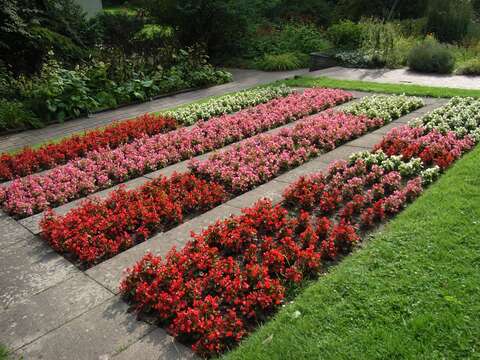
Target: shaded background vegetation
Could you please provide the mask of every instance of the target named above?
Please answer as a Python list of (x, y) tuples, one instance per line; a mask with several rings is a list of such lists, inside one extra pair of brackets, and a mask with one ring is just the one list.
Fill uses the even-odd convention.
[(230, 80), (230, 75), (210, 65), (256, 68), (269, 71), (294, 69), (309, 66), (309, 53), (317, 51), (331, 53), (341, 65), (357, 67), (394, 67), (408, 66), (417, 71), (480, 74), (480, 27), (478, 23), (480, 0), (166, 0), (104, 0), (105, 9), (93, 18), (87, 18), (75, 0), (3, 0), (0, 10), (0, 129), (37, 126), (136, 101), (145, 101), (154, 96), (178, 90), (221, 83)]

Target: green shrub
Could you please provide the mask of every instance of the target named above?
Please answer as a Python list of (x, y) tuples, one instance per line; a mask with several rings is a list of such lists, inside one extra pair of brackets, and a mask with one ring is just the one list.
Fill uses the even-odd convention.
[(308, 54), (312, 52), (324, 50), (331, 47), (330, 42), (325, 37), (323, 33), (314, 25), (300, 24), (287, 24), (280, 27), (270, 27), (258, 28), (249, 41), (248, 39), (247, 49), (245, 52), (245, 57), (250, 58), (260, 58), (267, 54), (273, 54), (278, 55), (288, 53), (303, 53)]
[(451, 52), (444, 46), (440, 44), (432, 37), (428, 37), (424, 41), (413, 48), (409, 54), (408, 65), (414, 71), (430, 73), (440, 73), (445, 74), (450, 73), (453, 71), (455, 64), (455, 59)]
[(261, 60), (257, 62), (257, 67), (262, 70), (267, 71), (283, 71), (297, 69), (302, 67), (302, 63), (296, 54), (290, 53), (286, 53), (284, 54), (266, 54)]
[(37, 128), (42, 126), (42, 122), (38, 119), (34, 113), (25, 107), (25, 105), (20, 102), (12, 101), (8, 101), (0, 98), (0, 131), (15, 129), (22, 129), (32, 127)]
[(469, 27), (472, 21), (473, 13), (472, 4), (470, 0), (430, 0), (429, 6), (427, 12), (427, 18), (426, 31), (433, 33), (441, 42), (457, 42), (462, 40), (467, 35)]
[(97, 15), (92, 21), (98, 32), (99, 38), (97, 41), (102, 44), (103, 47), (121, 49), (126, 54), (130, 54), (135, 51), (133, 37), (142, 29), (145, 24), (145, 19), (139, 16), (135, 13), (130, 12), (126, 10), (114, 11), (104, 10)]
[(51, 59), (45, 63), (39, 76), (33, 78), (30, 84), (30, 88), (26, 89), (23, 95), (31, 109), (48, 121), (53, 121), (57, 120), (62, 121), (67, 118), (76, 117), (90, 112), (98, 108), (98, 102), (91, 95), (87, 83), (88, 79), (84, 71), (78, 67), (73, 70), (66, 69), (60, 66), (55, 60)]
[(362, 45), (363, 37), (363, 32), (362, 25), (358, 23), (355, 23), (349, 20), (344, 20), (339, 23), (331, 26), (327, 29), (327, 34), (329, 38), (337, 48), (344, 49), (353, 50), (357, 49)]
[(475, 58), (468, 61), (464, 63), (457, 69), (457, 73), (459, 74), (466, 75), (480, 75), (480, 60), (479, 58)]

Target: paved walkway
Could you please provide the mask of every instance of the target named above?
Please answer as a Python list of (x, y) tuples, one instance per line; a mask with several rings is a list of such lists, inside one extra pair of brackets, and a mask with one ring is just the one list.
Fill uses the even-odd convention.
[(91, 116), (68, 121), (61, 124), (54, 124), (41, 129), (36, 129), (8, 135), (0, 136), (0, 152), (10, 151), (44, 142), (60, 137), (64, 137), (76, 133), (92, 129), (106, 125), (114, 121), (132, 118), (145, 113), (158, 111), (188, 103), (210, 96), (216, 96), (249, 88), (259, 85), (308, 73), (308, 69), (302, 69), (293, 71), (277, 72), (267, 72), (252, 70), (229, 69), (233, 76), (234, 81), (229, 83), (208, 88), (180, 94), (151, 101), (140, 104), (132, 105), (113, 110), (98, 113)]
[(121, 360), (185, 359), (194, 357), (190, 351), (175, 341), (160, 328), (135, 319), (134, 315), (127, 312), (128, 305), (119, 298), (118, 285), (124, 268), (130, 266), (148, 250), (163, 255), (175, 244), (180, 249), (189, 238), (190, 231), (198, 231), (217, 220), (240, 212), (241, 207), (249, 206), (262, 197), (270, 197), (274, 202), (278, 202), (284, 189), (302, 175), (307, 175), (325, 169), (328, 163), (335, 159), (347, 158), (351, 153), (371, 148), (387, 131), (427, 112), (441, 105), (445, 100), (428, 99), (428, 105), (386, 126), (308, 162), (247, 193), (240, 196), (165, 233), (161, 233), (107, 261), (82, 272), (54, 251), (36, 235), (8, 216), (0, 214), (0, 244), (0, 268), (0, 342), (14, 351), (14, 356), (22, 356), (26, 359), (64, 359), (72, 360), (110, 359)]
[(323, 76), (339, 79), (372, 81), (377, 82), (427, 85), (431, 86), (473, 89), (480, 89), (480, 77), (455, 76), (451, 75), (430, 75), (414, 73), (404, 69), (389, 70), (385, 69), (354, 69), (339, 67), (310, 72), (306, 69), (281, 72), (266, 72), (254, 70), (228, 69), (233, 75), (234, 81), (230, 83), (167, 97), (136, 105), (132, 105), (113, 110), (102, 112), (91, 116), (69, 121), (62, 124), (56, 124), (40, 129), (36, 129), (8, 135), (0, 136), (0, 153), (14, 150), (44, 142), (106, 125), (114, 121), (132, 118), (145, 113), (158, 111), (184, 104), (207, 97), (243, 90), (254, 86), (292, 77), (296, 75), (304, 75), (316, 77)]
[(412, 72), (407, 69), (397, 69), (393, 70), (387, 69), (356, 69), (340, 67), (334, 67), (326, 69), (311, 72), (307, 75), (316, 77), (323, 76), (339, 79), (348, 80), (359, 80), (386, 83), (409, 84), (414, 84), (438, 87), (446, 87), (468, 89), (480, 89), (480, 76), (473, 77), (454, 75), (423, 74)]

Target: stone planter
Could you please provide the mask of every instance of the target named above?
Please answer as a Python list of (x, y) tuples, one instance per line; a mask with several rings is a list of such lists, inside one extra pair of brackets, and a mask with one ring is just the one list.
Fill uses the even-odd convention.
[(313, 71), (327, 68), (337, 66), (338, 64), (337, 60), (334, 57), (332, 52), (316, 52), (310, 54), (310, 71)]

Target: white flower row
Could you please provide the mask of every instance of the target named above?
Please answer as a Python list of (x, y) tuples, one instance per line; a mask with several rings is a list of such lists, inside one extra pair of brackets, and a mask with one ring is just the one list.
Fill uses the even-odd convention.
[(386, 95), (373, 95), (365, 98), (344, 108), (343, 111), (354, 115), (366, 115), (371, 118), (381, 118), (388, 122), (392, 121), (425, 105), (424, 101), (420, 98), (416, 97), (410, 97), (403, 95), (394, 95), (390, 96)]
[(450, 131), (456, 132), (457, 136), (462, 138), (468, 135), (473, 138), (476, 142), (480, 141), (480, 100), (468, 97), (464, 98), (456, 97), (450, 100), (447, 104), (442, 107), (435, 110), (419, 119), (414, 120), (409, 124), (412, 126), (423, 126), (429, 130), (435, 129), (443, 133)]
[(293, 90), (283, 85), (281, 86), (274, 86), (243, 91), (211, 99), (205, 102), (188, 105), (175, 110), (163, 112), (163, 114), (174, 118), (181, 123), (188, 125), (192, 124), (199, 120), (206, 119), (216, 116), (232, 113), (243, 109), (249, 107), (265, 103), (276, 98), (284, 97), (293, 92)]

